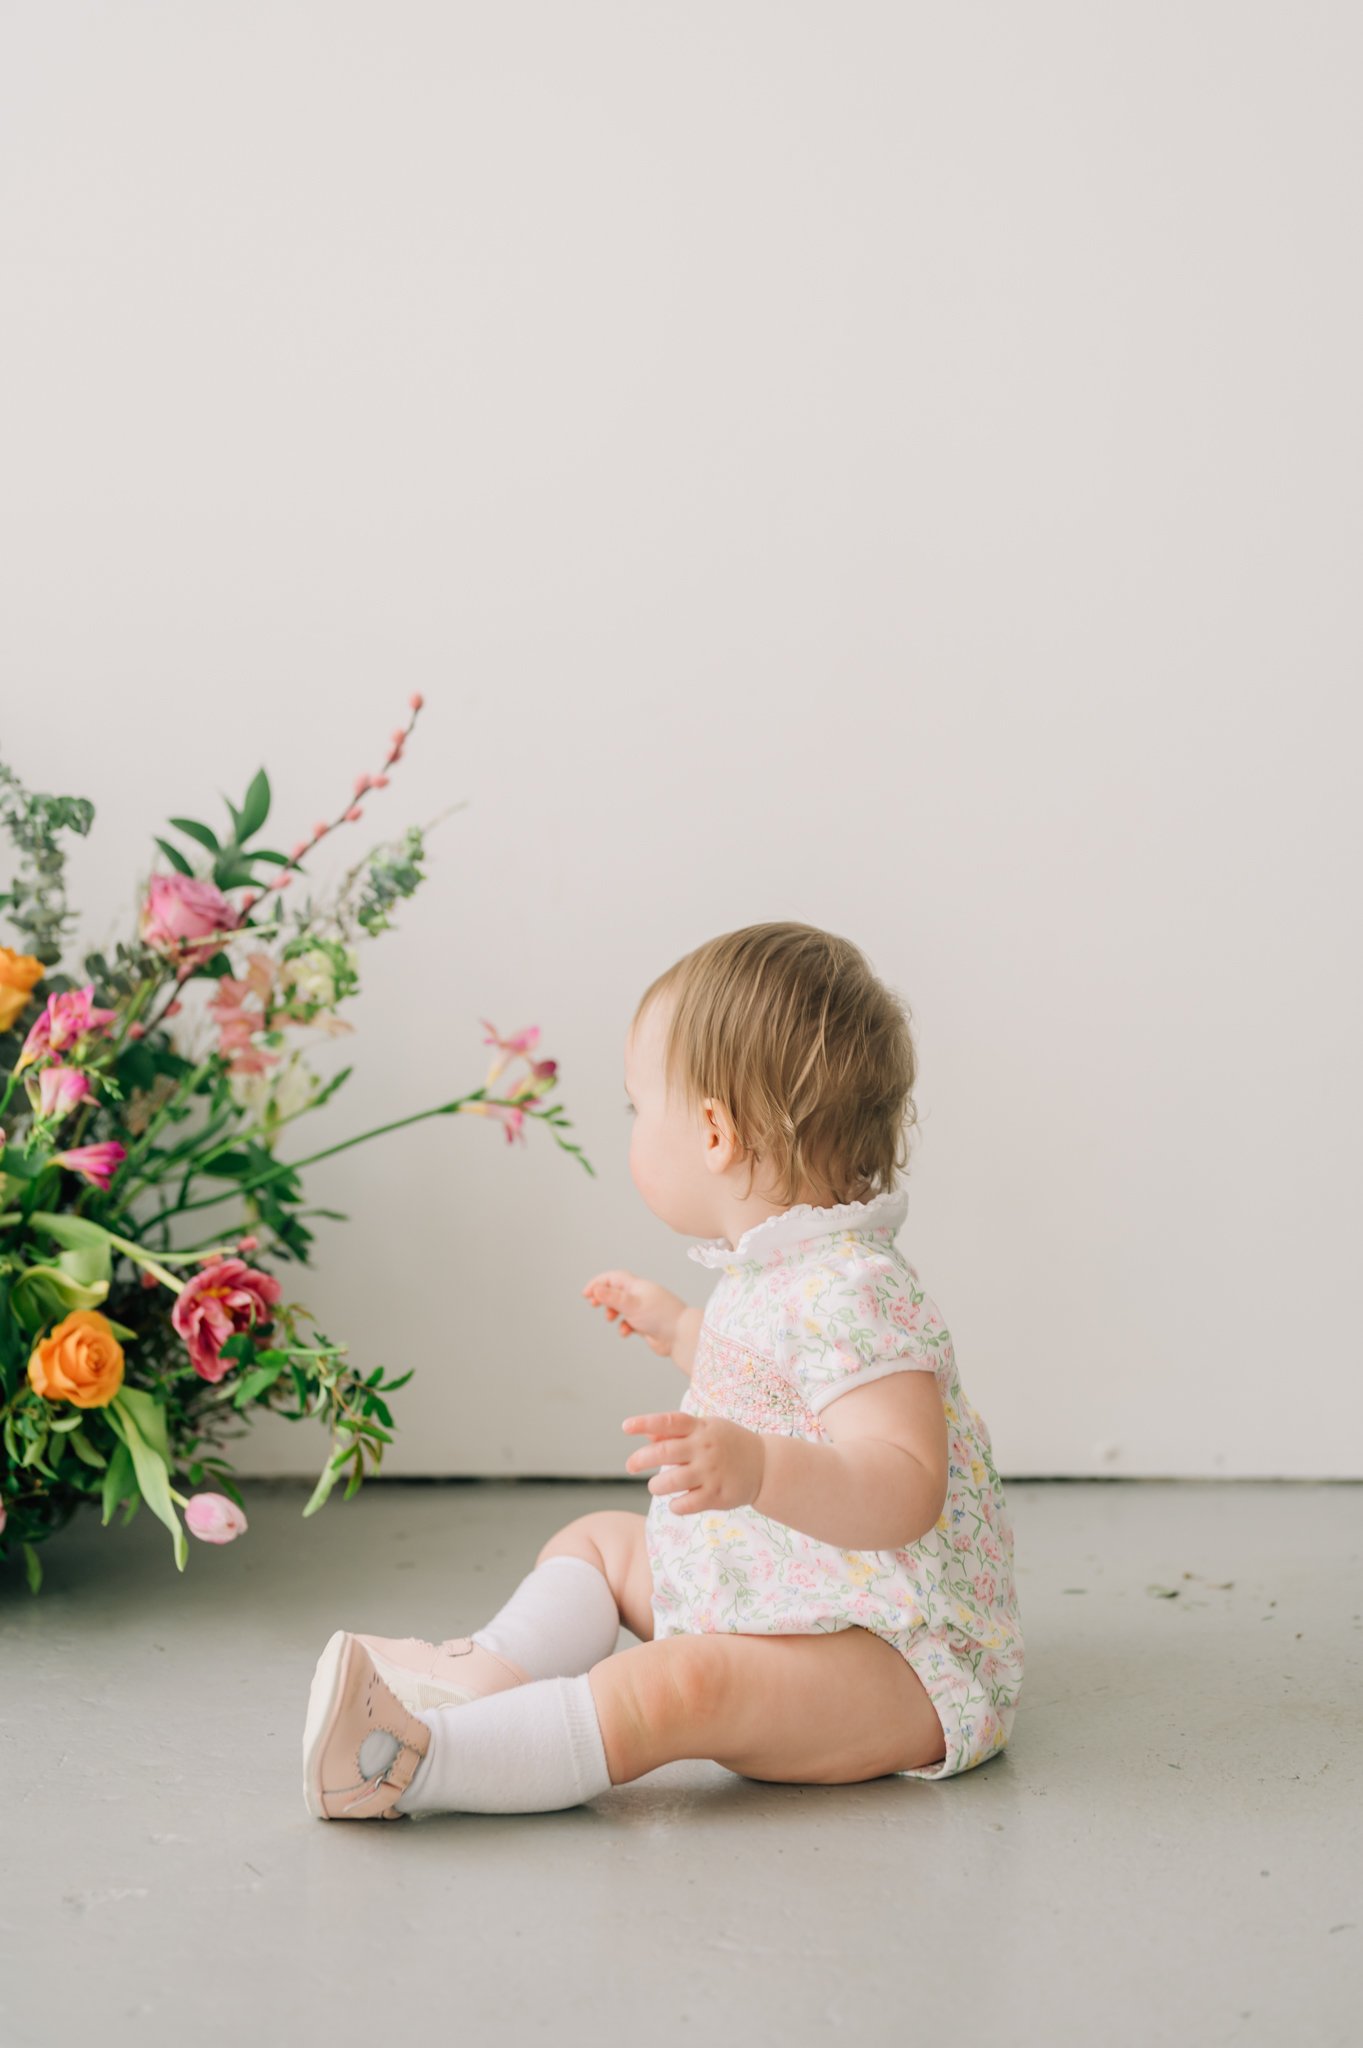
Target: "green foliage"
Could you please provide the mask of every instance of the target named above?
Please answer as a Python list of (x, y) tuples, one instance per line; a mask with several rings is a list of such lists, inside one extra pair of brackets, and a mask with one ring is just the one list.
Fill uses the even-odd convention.
[[(39, 1547), (83, 1506), (128, 1525), (145, 1503), (170, 1532), (178, 1570), (189, 1556), (176, 1475), (242, 1503), (227, 1447), (262, 1409), (327, 1426), (333, 1445), (304, 1514), (316, 1513), (344, 1474), (349, 1501), (393, 1440), (392, 1395), (414, 1376), (354, 1366), (301, 1302), (282, 1298), (259, 1324), (236, 1331), (221, 1348), (219, 1379), (204, 1379), (171, 1319), (173, 1297), (208, 1256), (229, 1255), (247, 1230), (259, 1241), (249, 1260), (275, 1275), (310, 1258), (309, 1219), (347, 1220), (341, 1210), (304, 1204), (304, 1169), (319, 1160), (424, 1117), (445, 1117), (488, 1092), (482, 1088), (285, 1162), (276, 1151), (287, 1124), (328, 1104), (353, 1072), (345, 1067), (304, 1095), (242, 1089), (226, 1044), (193, 1060), (178, 1052), (166, 1020), (180, 986), (173, 963), (137, 935), (86, 954), (79, 975), (60, 968), (66, 923), (60, 834), (89, 832), (95, 809), (86, 799), (29, 795), (0, 762), (0, 819), (19, 851), (19, 873), (1, 902), (25, 949), (46, 967), (30, 1013), (0, 1035), (0, 1440), (0, 1565), (21, 1556), (32, 1593), (43, 1583)], [(424, 832), (412, 826), (401, 840), (370, 855), (358, 906), (347, 902), (348, 879), (329, 904), (287, 907), (277, 892), (260, 923), (242, 922), (242, 935), (300, 969), (274, 985), (252, 1041), (278, 1055), (290, 1030), (326, 1018), (360, 986), (353, 936), (389, 930), (393, 910), (423, 882)], [(221, 830), (185, 815), (166, 821), (184, 844), (153, 838), (174, 873), (211, 879), (221, 891), (262, 886), (261, 871), (300, 867), (286, 853), (253, 843), (269, 821), (272, 789), (262, 767)], [(85, 1072), (91, 1093), (58, 1124), (37, 1127), (17, 1053), (40, 1003), (90, 983), (110, 1024), (63, 1049), (63, 1060)], [(125, 1350), (123, 1378), (110, 1402), (87, 1408), (39, 1394), (27, 1375), (34, 1348), (75, 1310), (95, 1311)], [(108, 1190), (54, 1164), (54, 1152), (112, 1139), (125, 1149)], [(186, 978), (211, 982), (243, 972), (234, 937)], [(556, 1105), (526, 1098), (523, 1112), (555, 1133), (568, 1122)]]
[(50, 966), (61, 960), (66, 926), (74, 920), (65, 903), (65, 853), (57, 838), (62, 831), (87, 836), (95, 814), (94, 804), (85, 798), (29, 794), (4, 762), (0, 760), (0, 819), (19, 852), (19, 868), (9, 892), (0, 894), (0, 904), (20, 937), (22, 950)]
[(372, 936), (390, 927), (389, 913), (399, 900), (411, 897), (425, 877), (418, 863), (425, 857), (423, 835), (420, 828), (410, 826), (398, 849), (372, 857), (366, 882), (357, 911), (357, 922)]

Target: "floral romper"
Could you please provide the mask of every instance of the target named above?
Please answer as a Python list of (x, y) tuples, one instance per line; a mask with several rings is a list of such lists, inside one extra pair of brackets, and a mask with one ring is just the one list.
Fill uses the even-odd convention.
[(858, 1624), (894, 1643), (918, 1675), (942, 1720), (947, 1752), (941, 1764), (901, 1774), (934, 1779), (969, 1770), (1005, 1747), (1022, 1685), (1023, 1645), (1013, 1571), (1013, 1533), (985, 1424), (961, 1390), (950, 1334), (916, 1272), (892, 1241), (908, 1211), (903, 1188), (835, 1207), (797, 1206), (752, 1226), (732, 1247), (722, 1238), (693, 1243), (688, 1256), (723, 1273), (706, 1306), (683, 1412), (718, 1415), (759, 1432), (829, 1442), (821, 1411), (842, 1394), (897, 1370), (934, 1371), (948, 1424), (949, 1470), (946, 1502), (937, 1524), (916, 1542), (894, 1551), (839, 1549), (746, 1507), (681, 1515), (671, 1511), (669, 1495), (654, 1495), (645, 1520), (655, 1638), (694, 1632), (820, 1633)]

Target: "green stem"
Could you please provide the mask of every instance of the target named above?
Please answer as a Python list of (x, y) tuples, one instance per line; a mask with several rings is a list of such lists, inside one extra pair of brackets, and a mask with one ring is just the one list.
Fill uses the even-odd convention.
[[(150, 1229), (173, 1217), (237, 1198), (285, 1174), (290, 1174), (373, 1138), (435, 1116), (456, 1113), (468, 1103), (483, 1099), (486, 1091), (484, 1086), (461, 1098), (376, 1127), (297, 1161), (282, 1162), (249, 1180), (238, 1182), (220, 1194), (180, 1204), (158, 1213), (147, 1221), (145, 1228)], [(535, 1114), (528, 1102), (493, 1098), (494, 1105), (521, 1109), (528, 1114)]]

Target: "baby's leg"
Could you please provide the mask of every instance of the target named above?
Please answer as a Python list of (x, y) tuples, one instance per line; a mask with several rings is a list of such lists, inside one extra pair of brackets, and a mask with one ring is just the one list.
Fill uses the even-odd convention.
[(621, 1620), (645, 1641), (652, 1636), (651, 1575), (643, 1538), (645, 1517), (617, 1510), (582, 1515), (543, 1545), (534, 1566), (491, 1620), (472, 1632), (471, 1642), (502, 1660), (498, 1681), (505, 1684), (507, 1663), (531, 1679), (584, 1674), (616, 1649)]
[(893, 1644), (858, 1626), (824, 1634), (683, 1634), (641, 1643), (593, 1665), (589, 1675), (612, 1785), (627, 1782), (665, 1763), (686, 1758), (708, 1758), (743, 1776), (780, 1782), (845, 1783), (932, 1765), (945, 1756), (945, 1739), (939, 1718), (920, 1680)]
[(645, 1514), (621, 1510), (606, 1510), (584, 1514), (563, 1527), (542, 1546), (536, 1561), (538, 1566), (552, 1556), (581, 1556), (596, 1565), (608, 1582), (624, 1626), (643, 1643), (651, 1641), (653, 1633), (651, 1569), (645, 1543)]

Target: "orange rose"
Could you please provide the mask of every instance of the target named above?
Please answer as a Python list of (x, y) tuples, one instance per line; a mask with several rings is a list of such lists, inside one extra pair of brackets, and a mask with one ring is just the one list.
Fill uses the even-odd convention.
[(33, 1351), (28, 1362), (28, 1380), (36, 1392), (49, 1401), (67, 1401), (80, 1408), (105, 1407), (119, 1391), (124, 1377), (124, 1353), (107, 1319), (96, 1310), (77, 1310), (67, 1315)]
[(0, 1032), (8, 1031), (29, 1003), (33, 988), (46, 972), (44, 963), (34, 957), (20, 954), (0, 944)]

